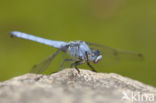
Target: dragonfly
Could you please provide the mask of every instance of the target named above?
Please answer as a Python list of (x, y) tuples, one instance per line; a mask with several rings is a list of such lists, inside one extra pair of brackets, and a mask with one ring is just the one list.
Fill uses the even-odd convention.
[(143, 56), (141, 53), (131, 52), (124, 50), (122, 50), (116, 49), (99, 44), (83, 41), (80, 40), (76, 41), (71, 41), (67, 42), (54, 40), (51, 40), (40, 37), (25, 33), (17, 31), (13, 31), (9, 33), (11, 37), (15, 37), (29, 40), (33, 41), (50, 46), (56, 48), (57, 50), (51, 55), (43, 61), (33, 66), (32, 70), (30, 71), (33, 73), (40, 73), (44, 71), (50, 64), (53, 59), (61, 52), (70, 55), (70, 58), (65, 58), (59, 67), (58, 71), (61, 70), (65, 62), (71, 62), (70, 66), (71, 68), (73, 67), (78, 71), (76, 72), (80, 73), (78, 66), (82, 64), (87, 64), (89, 68), (91, 68), (92, 71), (97, 72), (95, 68), (91, 65), (91, 63), (96, 64), (98, 64), (100, 60), (101, 61), (105, 62), (105, 57), (117, 59), (121, 60), (124, 58), (133, 58), (137, 59), (142, 60)]

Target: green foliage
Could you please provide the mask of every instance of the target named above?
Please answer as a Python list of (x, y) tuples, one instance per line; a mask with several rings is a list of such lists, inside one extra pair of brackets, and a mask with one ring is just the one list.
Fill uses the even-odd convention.
[[(56, 49), (40, 44), (25, 40), (14, 38), (13, 39), (9, 37), (8, 32), (16, 30), (47, 38), (55, 40), (71, 41), (72, 40), (82, 40), (90, 42), (102, 44), (110, 47), (143, 53), (145, 57), (144, 61), (140, 62), (136, 61), (132, 62), (120, 62), (117, 64), (111, 66), (103, 67), (104, 68), (97, 71), (102, 72), (115, 72), (144, 82), (156, 86), (155, 77), (156, 67), (155, 63), (156, 59), (156, 46), (155, 48), (156, 40), (156, 31), (155, 27), (156, 23), (156, 5), (155, 7), (156, 1), (152, 0), (149, 1), (145, 0), (104, 0), (82, 0), (78, 1), (68, 0), (30, 0), (24, 1), (15, 0), (11, 1), (1, 1), (0, 4), (0, 70), (0, 80), (2, 81), (21, 74), (28, 73), (34, 64), (36, 64), (40, 61), (47, 57), (52, 53), (56, 51)], [(49, 71), (56, 72), (58, 64), (57, 59), (50, 65), (53, 67), (49, 67)], [(50, 70), (52, 68), (56, 68), (56, 69)]]

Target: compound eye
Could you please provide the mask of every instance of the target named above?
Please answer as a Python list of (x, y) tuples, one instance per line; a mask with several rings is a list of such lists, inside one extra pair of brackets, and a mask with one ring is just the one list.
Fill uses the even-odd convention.
[(95, 55), (100, 55), (100, 54), (99, 50), (96, 50), (95, 53)]
[(94, 62), (95, 63), (96, 63), (100, 60), (102, 59), (102, 55), (99, 55)]

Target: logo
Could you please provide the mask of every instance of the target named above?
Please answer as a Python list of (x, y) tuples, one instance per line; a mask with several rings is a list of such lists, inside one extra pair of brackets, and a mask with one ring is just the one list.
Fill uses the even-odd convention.
[(132, 92), (128, 93), (124, 91), (122, 93), (123, 95), (121, 99), (124, 100), (135, 102), (153, 102), (155, 99), (155, 95), (151, 93), (146, 93), (136, 92)]

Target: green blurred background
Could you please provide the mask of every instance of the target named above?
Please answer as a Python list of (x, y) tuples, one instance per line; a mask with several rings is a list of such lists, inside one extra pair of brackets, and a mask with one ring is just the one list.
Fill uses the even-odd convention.
[[(11, 0), (1, 0), (0, 3), (0, 81), (8, 79), (15, 76), (24, 74), (28, 72), (32, 66), (45, 58), (57, 49), (37, 43), (17, 38), (11, 39), (7, 32), (16, 30), (47, 38), (55, 40), (61, 40), (65, 41), (76, 40), (81, 40), (88, 41), (101, 44), (115, 48), (125, 49), (126, 50), (140, 52), (144, 54), (146, 60), (139, 62), (133, 61), (135, 62), (120, 63), (113, 66), (107, 67), (100, 70), (100, 72), (108, 72), (106, 73), (114, 72), (143, 82), (151, 85), (156, 86), (156, 67), (155, 63), (156, 59), (156, 18), (156, 0)], [(57, 63), (53, 63), (54, 67)], [(56, 72), (56, 69), (51, 70)]]

